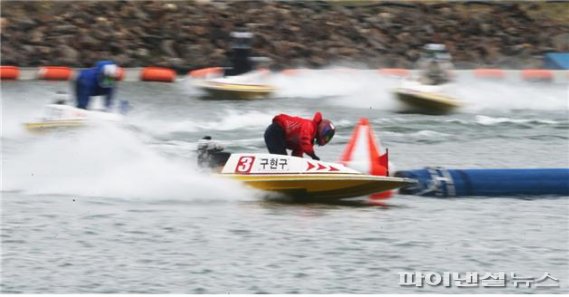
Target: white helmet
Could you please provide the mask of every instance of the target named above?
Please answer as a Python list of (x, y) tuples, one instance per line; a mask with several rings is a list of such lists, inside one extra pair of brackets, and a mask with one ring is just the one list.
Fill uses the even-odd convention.
[(117, 65), (113, 64), (108, 64), (103, 66), (98, 76), (98, 82), (101, 87), (106, 88), (110, 88), (114, 86), (115, 85), (115, 81), (118, 79), (119, 73)]
[(103, 67), (103, 75), (107, 77), (117, 78), (118, 76), (118, 69), (117, 65), (113, 64), (109, 64), (104, 66)]

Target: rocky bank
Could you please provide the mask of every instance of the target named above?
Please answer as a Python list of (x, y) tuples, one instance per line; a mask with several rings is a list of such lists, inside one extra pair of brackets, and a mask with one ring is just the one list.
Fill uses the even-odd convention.
[(569, 17), (569, 2), (525, 2), (483, 1), (451, 2), (322, 1), (200, 1), (1, 1), (1, 65), (31, 66), (60, 65), (79, 67), (91, 66), (97, 59), (113, 59), (123, 67), (162, 66), (184, 70), (224, 64), (229, 46), (229, 34), (237, 24), (245, 24), (255, 34), (254, 55), (270, 57), (274, 68), (305, 67), (315, 68), (336, 65), (371, 67), (397, 67), (412, 68), (419, 55), (421, 46), (430, 42), (445, 43), (459, 68), (488, 67), (522, 68), (539, 67), (543, 53), (555, 51), (569, 51), (569, 23), (566, 18), (552, 18), (551, 11), (566, 11)]

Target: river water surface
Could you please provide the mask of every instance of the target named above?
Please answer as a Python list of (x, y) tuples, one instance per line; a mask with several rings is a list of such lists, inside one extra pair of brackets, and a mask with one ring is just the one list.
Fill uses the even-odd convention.
[[(339, 128), (330, 145), (315, 148), (322, 160), (337, 161), (360, 117), (368, 117), (384, 146), (388, 147), (395, 169), (419, 169), (429, 165), (453, 168), (569, 168), (569, 104), (567, 83), (478, 82), (467, 75), (459, 76), (455, 92), (468, 104), (457, 113), (445, 117), (397, 113), (398, 107), (390, 92), (399, 82), (395, 79), (382, 78), (371, 72), (333, 72), (321, 71), (295, 77), (279, 76), (271, 78), (279, 89), (274, 99), (251, 101), (204, 101), (186, 79), (169, 84), (122, 81), (116, 97), (129, 100), (133, 107), (124, 125), (107, 125), (41, 135), (30, 135), (20, 125), (41, 115), (43, 105), (53, 100), (55, 91), (68, 91), (68, 83), (32, 81), (2, 82), (2, 293), (446, 293), (568, 293), (569, 282), (569, 200), (565, 197), (508, 197), (437, 199), (396, 194), (380, 206), (308, 204), (293, 204), (265, 199), (265, 195), (234, 182), (210, 177), (195, 169), (196, 142), (205, 134), (219, 140), (232, 152), (265, 152), (262, 134), (274, 115), (282, 112), (310, 118), (318, 110)], [(505, 286), (491, 289), (479, 283), (475, 288), (442, 285), (404, 286), (400, 281), (400, 272), (469, 273), (506, 273)], [(516, 288), (511, 275), (539, 278), (546, 273), (559, 280), (545, 283), (560, 287)]]

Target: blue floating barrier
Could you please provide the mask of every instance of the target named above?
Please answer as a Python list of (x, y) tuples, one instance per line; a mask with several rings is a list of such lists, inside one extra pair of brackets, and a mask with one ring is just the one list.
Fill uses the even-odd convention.
[(400, 193), (414, 195), (438, 197), (490, 196), (569, 196), (569, 168), (510, 169), (448, 169), (440, 167), (428, 167), (424, 169), (403, 171), (396, 172), (395, 176), (417, 179), (418, 183), (400, 189)]

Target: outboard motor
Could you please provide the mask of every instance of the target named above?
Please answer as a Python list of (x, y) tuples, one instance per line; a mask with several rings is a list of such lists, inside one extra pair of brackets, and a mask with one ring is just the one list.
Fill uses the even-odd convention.
[(224, 147), (220, 144), (212, 140), (211, 136), (204, 136), (198, 143), (197, 149), (198, 155), (197, 159), (199, 167), (204, 168), (214, 169), (219, 167), (223, 167), (229, 158), (231, 153), (223, 151)]

